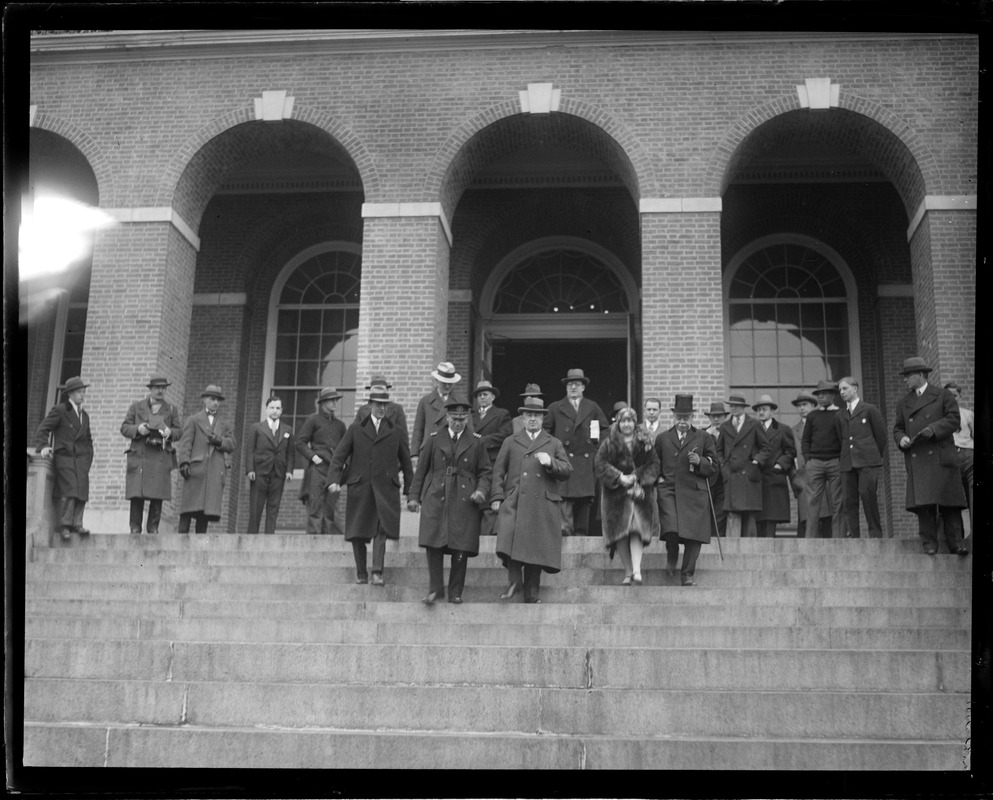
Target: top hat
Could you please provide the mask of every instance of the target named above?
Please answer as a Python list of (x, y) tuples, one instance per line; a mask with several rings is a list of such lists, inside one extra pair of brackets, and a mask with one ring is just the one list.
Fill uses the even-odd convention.
[(387, 391), (378, 387), (370, 391), (368, 398), (368, 402), (371, 403), (376, 402), (385, 403), (390, 401), (390, 397), (388, 391)]
[(81, 377), (76, 376), (68, 379), (62, 391), (67, 394), (82, 388), (87, 388), (90, 384), (84, 383)]
[(704, 412), (708, 417), (721, 415), (726, 416), (728, 412), (723, 403), (719, 401), (713, 401), (708, 412)]
[(499, 389), (492, 385), (490, 381), (486, 380), (480, 380), (472, 393), (473, 397), (484, 391), (488, 391), (492, 393), (496, 399), (499, 395)]
[(434, 371), (431, 372), (431, 376), (437, 380), (446, 383), (456, 383), (461, 380), (461, 376), (456, 372), (453, 364), (449, 362), (441, 362)]
[(569, 369), (566, 377), (562, 379), (562, 383), (566, 384), (572, 381), (581, 381), (584, 385), (588, 385), (591, 379), (585, 377), (583, 369)]
[(798, 407), (801, 402), (808, 402), (816, 406), (818, 403), (817, 398), (808, 392), (801, 391), (794, 400), (791, 401), (794, 406)]
[(318, 404), (328, 400), (336, 400), (340, 399), (344, 396), (337, 392), (336, 388), (332, 387), (323, 387), (320, 392), (317, 400)]
[(774, 410), (778, 409), (778, 405), (773, 400), (769, 394), (762, 394), (759, 398), (752, 406), (753, 410), (757, 411), (759, 406), (768, 405)]
[(726, 402), (730, 405), (736, 405), (747, 406), (748, 404), (743, 395), (737, 394), (731, 394)]
[(531, 397), (529, 396), (540, 397), (543, 395), (539, 385), (535, 383), (527, 383), (525, 390), (520, 396), (523, 397)]
[(171, 385), (166, 376), (159, 374), (153, 374), (150, 378), (147, 384), (148, 389), (154, 386), (167, 386)]
[(384, 387), (388, 389), (392, 388), (392, 384), (390, 384), (385, 376), (379, 375), (378, 374), (372, 376), (369, 384), (364, 387), (367, 391), (375, 387)]
[(218, 385), (210, 384), (201, 393), (201, 398), (208, 397), (214, 397), (222, 401), (225, 399), (223, 395), (222, 391)]
[(544, 407), (544, 401), (537, 397), (526, 397), (522, 406), (518, 408), (518, 413), (533, 412), (544, 414), (548, 414), (548, 409)]
[(904, 361), (902, 370), (899, 374), (902, 376), (915, 372), (920, 372), (926, 374), (930, 372), (931, 368), (927, 366), (925, 360), (920, 357), (911, 357)]
[(674, 405), (670, 410), (676, 414), (691, 414), (694, 412), (693, 405), (693, 396), (690, 394), (676, 394)]
[(816, 387), (813, 391), (814, 395), (824, 392), (837, 392), (837, 383), (825, 379), (820, 381), (819, 381)]
[(466, 400), (458, 396), (453, 392), (450, 396), (449, 400), (443, 405), (446, 410), (452, 410), (458, 408), (463, 408), (467, 411), (471, 410), (471, 404)]

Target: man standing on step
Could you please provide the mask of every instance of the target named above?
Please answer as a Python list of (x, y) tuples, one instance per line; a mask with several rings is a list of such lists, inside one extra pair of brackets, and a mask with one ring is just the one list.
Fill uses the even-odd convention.
[[(369, 582), (378, 586), (384, 585), (383, 573), (387, 539), (399, 540), (400, 514), (400, 473), (403, 478), (403, 494), (408, 497), (412, 476), (412, 468), (409, 445), (399, 428), (385, 418), (390, 398), (387, 391), (370, 391), (369, 399), (373, 412), (363, 420), (353, 422), (336, 448), (327, 476), (327, 492), (338, 494), (343, 480), (348, 486), (345, 539), (352, 543), (358, 584)], [(373, 561), (370, 579), (367, 567), (367, 541), (373, 541)]]
[(68, 379), (63, 390), (65, 401), (53, 407), (36, 431), (36, 451), (46, 458), (54, 458), (55, 482), (53, 494), (58, 510), (61, 539), (70, 541), (72, 532), (84, 536), (90, 533), (82, 524), (84, 508), (88, 498), (88, 476), (93, 457), (93, 445), (88, 415), (83, 406), (87, 385), (79, 376)]
[(306, 465), (299, 496), (306, 506), (307, 512), (306, 534), (311, 535), (329, 535), (342, 533), (335, 523), (335, 514), (339, 495), (327, 491), (328, 473), (335, 449), (345, 436), (346, 426), (336, 415), (337, 404), (342, 395), (333, 387), (323, 387), (316, 400), (317, 411), (305, 420), (295, 438), (297, 453)]
[(164, 400), (165, 390), (170, 384), (165, 375), (152, 375), (147, 385), (149, 392), (147, 397), (131, 404), (120, 429), (121, 433), (129, 442), (126, 452), (126, 476), (125, 495), (130, 501), (130, 534), (141, 534), (145, 502), (148, 502), (147, 534), (158, 534), (163, 500), (171, 500), (171, 472), (177, 465), (174, 443), (181, 438), (182, 424), (178, 408)]
[(835, 421), (839, 408), (835, 405), (836, 383), (822, 379), (813, 392), (820, 406), (807, 415), (801, 442), (801, 451), (806, 463), (808, 507), (807, 516), (808, 525), (819, 525), (815, 535), (820, 535), (819, 523), (822, 501), (825, 496), (831, 517), (831, 538), (845, 538), (846, 532), (843, 503), (843, 493), (840, 469), (841, 439)]
[(285, 483), (292, 478), (295, 448), (292, 428), (280, 422), (282, 411), (282, 399), (274, 395), (269, 398), (266, 407), (266, 419), (251, 426), (246, 443), (246, 456), (247, 476), (250, 483), (250, 506), (248, 534), (259, 534), (263, 507), (266, 512), (265, 534), (274, 534)]
[(948, 552), (966, 556), (968, 551), (963, 542), (963, 525), (961, 511), (967, 504), (962, 484), (959, 457), (954, 444), (954, 433), (960, 426), (960, 415), (957, 401), (951, 392), (928, 383), (927, 377), (931, 369), (921, 357), (913, 357), (905, 360), (901, 373), (909, 390), (897, 405), (893, 434), (897, 445), (904, 454), (907, 473), (906, 508), (918, 516), (919, 533), (925, 554), (935, 555), (938, 547), (937, 532), (937, 515), (941, 515)]
[[(806, 461), (802, 452), (802, 441), (807, 415), (818, 406), (817, 398), (807, 392), (801, 391), (791, 403), (798, 411), (800, 419), (792, 428), (797, 451), (795, 459), (795, 467), (790, 476), (791, 485), (797, 506), (797, 538), (806, 538), (808, 525), (807, 520), (809, 500), (809, 490), (806, 472)], [(829, 508), (823, 494), (819, 513), (823, 515), (828, 527), (830, 524)], [(810, 538), (817, 538), (821, 517), (814, 517), (810, 525)]]
[(508, 571), (509, 585), (500, 598), (508, 600), (523, 589), (525, 603), (539, 603), (540, 576), (542, 571), (556, 573), (561, 570), (561, 497), (558, 492), (559, 482), (567, 478), (573, 470), (562, 443), (543, 429), (542, 420), (549, 413), (540, 397), (527, 397), (518, 411), (524, 418), (525, 429), (504, 440), (493, 468), (491, 499), (491, 510), (498, 512), (496, 524), (497, 537), (496, 553)]
[(455, 371), (454, 365), (449, 362), (441, 362), (431, 373), (433, 387), (431, 391), (420, 399), (415, 413), (415, 419), (410, 444), (411, 453), (414, 458), (418, 457), (420, 448), (431, 431), (443, 429), (447, 424), (447, 415), (444, 407), (454, 387), (461, 379), (461, 375)]
[(752, 407), (769, 443), (770, 451), (768, 459), (762, 468), (762, 508), (757, 517), (757, 532), (759, 537), (775, 538), (777, 523), (790, 521), (790, 501), (789, 474), (793, 468), (796, 452), (796, 448), (791, 428), (782, 424), (772, 416), (778, 406), (768, 394), (763, 394)]
[(859, 503), (861, 499), (870, 538), (882, 538), (882, 529), (877, 490), (887, 446), (887, 436), (883, 418), (877, 407), (861, 400), (858, 395), (859, 383), (854, 377), (846, 376), (839, 381), (839, 392), (845, 405), (836, 416), (839, 437), (842, 444), (839, 464), (842, 478), (843, 504), (849, 537), (860, 538)]
[[(398, 403), (391, 400), (387, 405), (385, 418), (401, 430), (403, 435), (409, 439), (408, 428), (404, 408)], [(388, 392), (393, 386), (384, 375), (376, 374), (370, 378), (370, 383), (364, 387), (366, 391)], [(371, 414), (372, 407), (370, 403), (366, 402), (357, 409), (354, 421), (360, 422)]]
[(962, 390), (956, 382), (949, 382), (943, 387), (952, 394), (959, 403), (960, 419), (960, 429), (954, 433), (954, 441), (960, 460), (960, 468), (970, 516), (970, 531), (973, 531), (973, 493), (975, 418), (973, 411), (961, 405), (960, 400)]
[(724, 486), (724, 506), (727, 513), (727, 536), (732, 537), (753, 537), (757, 535), (756, 518), (762, 507), (761, 468), (768, 461), (770, 449), (764, 430), (757, 422), (746, 415), (747, 400), (740, 394), (731, 394), (727, 402), (732, 417), (720, 427), (719, 443), (721, 448), (719, 454)]
[[(508, 410), (495, 406), (494, 402), (500, 391), (487, 380), (480, 380), (472, 394), (476, 403), (476, 407), (471, 416), (472, 429), (481, 436), (491, 465), (495, 461), (503, 442), (513, 431), (512, 419)], [(480, 535), (493, 535), (496, 515), (488, 506), (484, 509)]]
[(570, 369), (562, 380), (567, 396), (548, 405), (543, 427), (553, 437), (561, 441), (572, 466), (572, 472), (560, 483), (559, 492), (563, 499), (562, 508), (563, 514), (562, 535), (584, 536), (588, 534), (590, 514), (596, 492), (594, 461), (596, 453), (609, 425), (606, 415), (597, 403), (584, 397), (585, 388), (590, 381), (581, 369)]
[(178, 533), (189, 533), (191, 521), (195, 519), (195, 533), (206, 533), (209, 521), (218, 521), (221, 517), (228, 464), (227, 457), (235, 450), (236, 444), (231, 424), (219, 417), (219, 406), (224, 399), (220, 386), (211, 384), (201, 394), (203, 409), (186, 420), (177, 449), (180, 472), (184, 480), (178, 528)]
[(711, 475), (708, 480), (717, 521), (717, 530), (720, 536), (726, 535), (728, 513), (725, 508), (724, 497), (724, 482), (720, 470), (720, 455), (721, 451), (720, 432), (721, 427), (728, 417), (728, 412), (723, 402), (714, 401), (704, 415), (708, 418), (709, 424), (703, 431), (713, 438), (718, 456), (718, 470)]
[(451, 554), (451, 566), (448, 587), (448, 602), (457, 604), (462, 602), (468, 559), (478, 555), (482, 508), (486, 505), (490, 486), (491, 468), (484, 437), (479, 433), (467, 433), (466, 426), (470, 411), (470, 404), (453, 393), (446, 404), (448, 423), (447, 428), (431, 433), (421, 452), (406, 508), (413, 512), (420, 511), (419, 532), (419, 545), (426, 549), (429, 578), (429, 589), (424, 601), (428, 605), (445, 596), (443, 569), (444, 554)]
[(659, 398), (651, 397), (644, 400), (643, 413), (643, 420), (638, 427), (643, 431), (653, 444), (656, 438), (662, 433), (664, 429), (660, 420), (661, 408), (661, 402)]

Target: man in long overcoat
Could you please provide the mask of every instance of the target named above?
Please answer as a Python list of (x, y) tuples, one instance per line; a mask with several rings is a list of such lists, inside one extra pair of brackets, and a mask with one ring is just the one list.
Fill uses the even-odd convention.
[[(718, 470), (708, 478), (716, 516), (718, 534), (722, 536), (726, 535), (728, 513), (725, 508), (724, 501), (724, 481), (720, 469), (720, 463), (718, 463)], [(715, 400), (704, 414), (708, 419), (709, 425), (702, 430), (712, 437), (719, 457), (721, 452), (720, 435), (720, 427), (727, 419), (729, 415), (723, 402)]]
[(732, 416), (720, 428), (720, 461), (724, 487), (724, 508), (728, 513), (727, 536), (753, 537), (757, 535), (756, 522), (757, 514), (762, 508), (761, 467), (768, 461), (770, 450), (768, 441), (761, 426), (745, 414), (747, 402), (742, 395), (731, 394), (727, 402)]
[(125, 497), (130, 500), (129, 526), (131, 534), (141, 534), (145, 500), (148, 500), (147, 534), (158, 534), (163, 500), (171, 500), (171, 472), (177, 465), (175, 445), (182, 435), (182, 424), (178, 408), (164, 400), (165, 390), (170, 384), (165, 375), (152, 375), (147, 386), (149, 393), (147, 397), (131, 404), (120, 429), (121, 434), (129, 441), (127, 450)]
[(211, 384), (201, 394), (204, 408), (186, 420), (177, 448), (177, 457), (181, 474), (184, 480), (178, 528), (178, 533), (189, 533), (191, 520), (195, 520), (195, 533), (206, 533), (209, 522), (220, 520), (229, 455), (235, 450), (236, 442), (231, 424), (219, 417), (219, 407), (224, 398), (219, 386)]
[(693, 414), (693, 396), (688, 394), (677, 394), (673, 409), (674, 425), (656, 438), (655, 448), (660, 464), (660, 475), (657, 488), (661, 538), (665, 543), (667, 554), (667, 569), (670, 575), (674, 574), (678, 561), (680, 542), (684, 547), (683, 563), (680, 571), (681, 585), (694, 586), (695, 565), (702, 545), (709, 543), (714, 527), (714, 513), (708, 486), (709, 477), (719, 470), (718, 454), (713, 437), (691, 425)]
[(791, 428), (782, 424), (772, 416), (778, 407), (769, 394), (764, 394), (752, 407), (769, 443), (770, 451), (768, 459), (761, 469), (762, 497), (762, 508), (757, 517), (757, 532), (760, 537), (774, 537), (777, 523), (790, 521), (790, 495), (789, 476), (795, 466), (796, 446)]
[(602, 439), (606, 436), (609, 423), (605, 414), (598, 404), (584, 397), (585, 388), (590, 381), (581, 369), (570, 369), (562, 380), (566, 390), (566, 397), (549, 404), (543, 426), (547, 432), (562, 442), (572, 466), (572, 473), (560, 483), (559, 492), (563, 499), (563, 535), (585, 536), (588, 532), (590, 514), (596, 491), (594, 460)]
[[(499, 395), (499, 389), (486, 380), (480, 380), (473, 392), (476, 407), (471, 416), (472, 430), (481, 436), (491, 464), (495, 461), (504, 440), (513, 433), (512, 419), (508, 410), (495, 406), (494, 401)], [(496, 515), (487, 505), (483, 513), (481, 535), (492, 535), (494, 531)]]
[(835, 418), (841, 445), (839, 466), (842, 478), (843, 504), (849, 537), (860, 537), (859, 508), (860, 500), (867, 523), (869, 538), (882, 538), (882, 527), (877, 492), (887, 446), (887, 438), (883, 416), (877, 407), (858, 398), (859, 384), (855, 377), (845, 376), (839, 382), (839, 392), (845, 404), (839, 411)]
[[(383, 574), (387, 539), (398, 540), (400, 523), (400, 473), (403, 478), (403, 495), (408, 496), (412, 477), (412, 467), (409, 445), (399, 428), (385, 418), (389, 395), (387, 391), (371, 391), (369, 397), (372, 407), (371, 415), (360, 421), (352, 422), (335, 451), (327, 477), (329, 492), (339, 493), (343, 474), (348, 489), (345, 538), (352, 543), (358, 583), (370, 582), (378, 586), (384, 585)], [(373, 541), (373, 563), (370, 577), (367, 565), (367, 543)]]
[(327, 492), (328, 473), (335, 449), (344, 437), (346, 430), (345, 424), (335, 416), (338, 401), (343, 397), (334, 387), (323, 387), (316, 400), (317, 410), (304, 421), (295, 437), (297, 453), (306, 465), (299, 495), (307, 510), (307, 522), (306, 533), (310, 535), (324, 535), (341, 534), (334, 521), (339, 494)]
[(468, 558), (478, 555), (482, 507), (486, 502), (490, 488), (491, 464), (482, 434), (466, 432), (466, 425), (471, 408), (469, 402), (452, 395), (446, 405), (448, 412), (448, 427), (432, 432), (422, 451), (410, 490), (407, 506), (410, 511), (420, 511), (418, 544), (426, 549), (430, 588), (423, 602), (430, 605), (445, 594), (443, 575), (443, 560), (446, 553), (452, 555), (448, 591), (448, 602), (461, 604), (466, 575)]
[[(412, 456), (417, 457), (426, 437), (434, 430), (439, 430), (447, 426), (447, 415), (444, 405), (455, 386), (461, 379), (461, 375), (457, 373), (453, 364), (449, 362), (441, 362), (431, 373), (433, 387), (431, 391), (420, 399), (416, 410), (413, 430), (411, 435), (410, 448)], [(471, 422), (468, 427), (472, 431)]]
[(245, 448), (245, 460), (250, 488), (250, 508), (248, 534), (259, 534), (263, 508), (266, 513), (265, 534), (274, 534), (285, 483), (292, 477), (295, 449), (292, 428), (280, 421), (282, 410), (282, 399), (274, 395), (269, 398), (266, 407), (266, 419), (250, 426)]
[(36, 433), (36, 452), (40, 452), (44, 457), (54, 459), (55, 481), (53, 496), (57, 504), (61, 539), (71, 540), (71, 534), (88, 535), (90, 531), (82, 526), (84, 508), (88, 498), (88, 474), (93, 458), (93, 445), (88, 415), (83, 406), (87, 386), (79, 376), (68, 379), (63, 390), (66, 399), (52, 408), (39, 426)]
[[(401, 404), (391, 400), (387, 405), (385, 417), (395, 426), (400, 428), (403, 436), (409, 439), (409, 435), (405, 412)], [(389, 383), (386, 377), (376, 373), (370, 378), (370, 383), (364, 387), (366, 391), (387, 391), (393, 388), (393, 384)], [(360, 422), (371, 414), (372, 408), (371, 403), (366, 402), (357, 409), (354, 421)]]
[(510, 599), (523, 588), (525, 603), (539, 603), (540, 572), (558, 573), (561, 569), (561, 496), (559, 492), (559, 481), (567, 479), (573, 469), (561, 442), (543, 430), (542, 419), (548, 412), (540, 398), (528, 397), (518, 412), (524, 416), (525, 429), (505, 439), (493, 468), (491, 508), (498, 513), (496, 525), (497, 534), (496, 553), (508, 571), (509, 584), (500, 599)]
[(925, 553), (933, 556), (937, 551), (937, 514), (941, 515), (946, 543), (950, 552), (964, 556), (969, 554), (963, 543), (963, 524), (960, 510), (968, 505), (962, 485), (958, 454), (954, 445), (953, 434), (961, 425), (957, 399), (947, 390), (928, 383), (927, 376), (931, 369), (921, 357), (905, 359), (902, 372), (908, 391), (896, 407), (896, 419), (893, 432), (895, 442), (904, 454), (907, 473), (906, 508), (917, 515), (920, 535)]

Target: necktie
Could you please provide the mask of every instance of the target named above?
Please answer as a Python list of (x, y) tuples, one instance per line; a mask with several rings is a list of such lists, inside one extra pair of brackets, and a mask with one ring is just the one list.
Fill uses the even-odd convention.
[(275, 435), (277, 431), (278, 423), (274, 421), (270, 421), (269, 426), (271, 431), (273, 435)]
[(742, 425), (743, 420), (743, 416), (739, 416), (735, 418), (735, 428), (736, 432), (740, 432)]
[(685, 434), (681, 433), (679, 435), (679, 443), (681, 444), (683, 443), (685, 438)]
[(480, 419), (484, 418), (486, 413), (488, 409), (488, 407), (481, 407), (479, 411)]
[(580, 402), (579, 400), (575, 400), (571, 402), (578, 413)]

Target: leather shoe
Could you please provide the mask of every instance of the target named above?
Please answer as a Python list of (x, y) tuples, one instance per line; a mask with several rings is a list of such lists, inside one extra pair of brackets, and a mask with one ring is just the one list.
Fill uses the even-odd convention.
[(624, 576), (624, 577), (621, 582), (622, 587), (623, 586), (630, 586), (632, 582), (632, 576)]
[(141, 533), (141, 529), (139, 528), (131, 528), (130, 530), (130, 534), (136, 535), (140, 535)]
[(507, 588), (499, 597), (503, 600), (512, 598), (514, 595), (518, 594), (521, 588), (520, 583), (512, 582)]
[(81, 536), (86, 536), (90, 534), (90, 531), (84, 527), (80, 526), (74, 526), (72, 530), (74, 532)]
[(956, 551), (957, 555), (961, 556), (965, 556), (969, 555), (969, 551), (966, 547), (962, 546), (963, 547), (959, 547)]
[(525, 596), (524, 601), (526, 603), (532, 604), (536, 604), (541, 603), (540, 597), (534, 596)]
[(463, 600), (461, 596), (454, 596), (449, 598), (448, 602), (454, 604), (462, 604)]
[(937, 551), (937, 549), (932, 547), (925, 547), (924, 552), (927, 555), (932, 556), (936, 555)]
[(71, 539), (72, 528), (68, 526), (63, 526), (60, 531), (61, 539), (67, 541)]
[(159, 532), (157, 528), (155, 529), (151, 529), (146, 532), (150, 535), (157, 535)]
[(695, 585), (695, 581), (691, 578), (683, 578), (681, 582), (682, 586), (693, 586)]
[(372, 573), (370, 583), (376, 586), (384, 586), (384, 581), (382, 575), (379, 573)]
[(361, 576), (356, 578), (356, 584), (367, 584), (368, 582), (368, 577), (361, 577)]
[(433, 605), (439, 597), (441, 593), (436, 591), (434, 591), (427, 594), (423, 599), (424, 604), (429, 605)]

